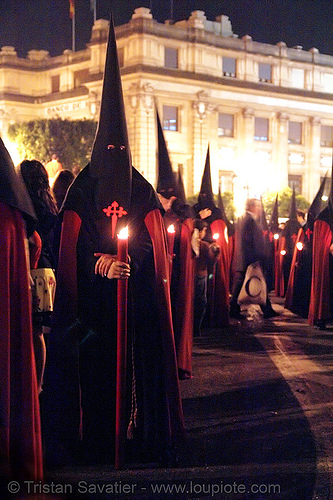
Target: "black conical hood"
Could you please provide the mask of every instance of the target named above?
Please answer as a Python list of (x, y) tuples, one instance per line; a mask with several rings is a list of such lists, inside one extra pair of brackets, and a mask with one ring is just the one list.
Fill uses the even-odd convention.
[(261, 210), (259, 218), (259, 222), (261, 227), (262, 227), (263, 231), (267, 231), (268, 233), (268, 225), (265, 211), (263, 203), (261, 198), (260, 202), (261, 204)]
[(156, 110), (157, 129), (158, 139), (157, 164), (158, 175), (156, 191), (166, 198), (170, 198), (172, 196), (177, 196), (177, 184), (175, 174), (172, 167), (167, 147), (162, 128), (159, 116), (157, 109)]
[(117, 50), (113, 19), (111, 14), (109, 34), (107, 48), (101, 104), (99, 123), (91, 156), (90, 171), (92, 176), (98, 179), (97, 186), (97, 204), (99, 210), (113, 206), (117, 210), (117, 206), (128, 212), (130, 206), (132, 173), (131, 157), (128, 138), (124, 104), (120, 73), (118, 61)]
[(215, 206), (211, 180), (210, 157), (210, 149), (208, 145), (204, 170), (202, 177), (201, 186), (198, 198), (198, 202), (201, 209), (208, 208), (214, 208)]
[(311, 230), (313, 227), (314, 221), (319, 214), (322, 208), (322, 198), (325, 187), (326, 182), (327, 174), (326, 174), (322, 181), (318, 191), (313, 201), (308, 210), (307, 217), (307, 225)]
[(278, 202), (278, 195), (276, 195), (276, 197), (273, 208), (269, 224), (269, 229), (270, 233), (275, 234), (279, 232), (279, 225)]
[(28, 225), (28, 233), (32, 234), (32, 226), (36, 218), (33, 206), (29, 195), (23, 180), (20, 175), (16, 173), (13, 162), (1, 138), (0, 139), (0, 201), (16, 209), (20, 210)]
[(293, 187), (292, 195), (290, 203), (289, 214), (289, 220), (292, 221), (297, 221), (297, 217), (296, 200), (295, 187)]
[(332, 160), (332, 164), (331, 175), (331, 179), (330, 192), (328, 202), (328, 208), (330, 215), (330, 219), (332, 222), (330, 225), (333, 227), (333, 157)]
[(181, 173), (180, 168), (178, 168), (177, 179), (177, 197), (180, 204), (186, 204), (186, 197), (185, 190), (182, 178), (182, 174)]
[(226, 215), (225, 210), (225, 209), (221, 193), (220, 185), (219, 187), (218, 192), (218, 201), (217, 206), (221, 212), (222, 220), (228, 224), (229, 222), (229, 221)]

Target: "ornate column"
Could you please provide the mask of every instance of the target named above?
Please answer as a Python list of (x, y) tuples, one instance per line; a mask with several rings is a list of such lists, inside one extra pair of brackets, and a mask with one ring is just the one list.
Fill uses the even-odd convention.
[(126, 112), (128, 126), (129, 138), (131, 145), (133, 164), (147, 180), (154, 185), (156, 174), (156, 139), (154, 113), (154, 88), (148, 83), (141, 85), (139, 81), (138, 83), (132, 83), (126, 93), (127, 113)]
[(309, 202), (311, 203), (319, 187), (321, 174), (320, 170), (321, 162), (321, 149), (320, 145), (321, 139), (321, 119), (318, 117), (311, 117), (307, 123), (309, 142), (308, 141), (309, 146), (306, 152), (306, 157), (307, 159), (305, 167), (305, 177), (304, 181), (305, 187), (305, 195)]
[(193, 193), (198, 193), (202, 177), (208, 145), (207, 132), (207, 122), (206, 124), (207, 113), (211, 112), (216, 108), (208, 101), (208, 95), (203, 89), (197, 93), (197, 99), (194, 101), (192, 106), (194, 111), (193, 116), (193, 175), (192, 179)]
[(289, 116), (285, 113), (282, 112), (277, 114), (275, 124), (275, 134), (273, 134), (273, 157), (272, 159), (274, 167), (274, 178), (273, 183), (276, 187), (277, 190), (288, 185), (289, 154), (288, 138), (289, 124)]

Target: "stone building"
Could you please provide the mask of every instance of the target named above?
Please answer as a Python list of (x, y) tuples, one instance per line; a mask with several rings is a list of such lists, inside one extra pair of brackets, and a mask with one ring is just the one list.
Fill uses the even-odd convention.
[[(314, 48), (304, 51), (300, 45), (289, 49), (284, 42), (272, 45), (255, 42), (247, 35), (240, 39), (233, 31), (228, 17), (222, 15), (214, 21), (208, 21), (203, 11), (195, 11), (185, 21), (158, 23), (147, 8), (137, 8), (128, 24), (116, 27), (116, 31), (130, 141), (134, 165), (154, 186), (156, 178), (156, 128), (155, 103), (162, 119), (165, 134), (174, 170), (181, 169), (187, 195), (196, 194), (199, 190), (208, 144), (210, 145), (213, 190), (234, 191), (236, 205), (240, 208), (246, 196), (258, 196), (267, 191), (275, 192), (288, 185), (311, 201), (317, 191), (321, 178), (331, 169), (333, 138), (333, 56), (321, 54)], [(56, 117), (71, 119), (98, 118), (109, 21), (100, 19), (94, 23), (90, 40), (85, 50), (74, 52), (66, 49), (61, 56), (50, 57), (48, 52), (30, 50), (26, 58), (18, 58), (14, 47), (2, 47), (0, 54), (0, 132), (5, 139), (8, 125), (14, 121)]]

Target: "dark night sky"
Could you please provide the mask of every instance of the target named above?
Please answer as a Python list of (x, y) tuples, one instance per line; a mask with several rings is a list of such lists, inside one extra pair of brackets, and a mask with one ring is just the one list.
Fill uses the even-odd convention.
[[(289, 48), (300, 44), (306, 51), (315, 46), (322, 53), (333, 55), (333, 0), (200, 0), (109, 0), (97, 0), (97, 18), (109, 19), (110, 10), (113, 10), (116, 25), (128, 22), (135, 8), (152, 6), (153, 15), (160, 23), (170, 18), (171, 7), (173, 3), (173, 20), (187, 19), (193, 10), (203, 10), (209, 20), (214, 20), (217, 15), (223, 14), (229, 16), (234, 32), (241, 37), (247, 33), (256, 41), (274, 44), (283, 40)], [(72, 47), (72, 25), (69, 16), (69, 0), (0, 0), (0, 46), (10, 45), (15, 47), (20, 57), (25, 57), (29, 49), (44, 49), (49, 51), (51, 56), (60, 55), (64, 50)], [(76, 50), (83, 49), (89, 41), (93, 22), (93, 17), (90, 7), (90, 0), (75, 0), (76, 14)]]

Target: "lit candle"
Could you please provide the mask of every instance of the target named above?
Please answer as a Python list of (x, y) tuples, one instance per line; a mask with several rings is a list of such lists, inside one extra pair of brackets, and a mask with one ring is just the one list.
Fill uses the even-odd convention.
[(167, 228), (168, 238), (168, 251), (171, 256), (173, 256), (174, 245), (175, 235), (175, 228), (173, 224), (172, 224)]
[[(126, 437), (126, 369), (127, 347), (127, 295), (128, 279), (118, 279), (117, 284), (117, 359), (116, 382), (116, 412), (115, 447), (115, 465), (116, 469), (120, 469), (124, 467), (125, 458), (124, 454)], [(128, 228), (124, 227), (118, 234), (118, 243), (117, 260), (123, 262), (128, 262)]]
[(218, 240), (220, 235), (218, 234), (220, 233), (214, 233), (213, 236), (213, 238), (215, 241)]

